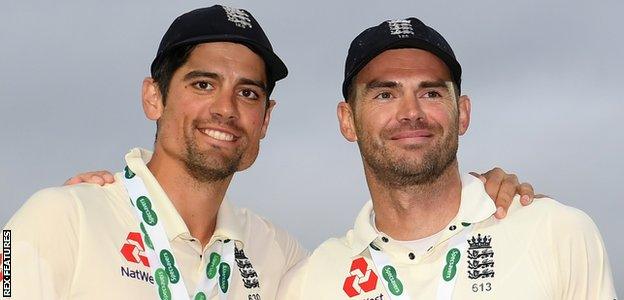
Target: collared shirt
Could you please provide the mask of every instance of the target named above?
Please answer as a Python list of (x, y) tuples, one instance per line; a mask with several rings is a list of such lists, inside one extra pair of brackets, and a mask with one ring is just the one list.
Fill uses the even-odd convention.
[[(12, 218), (4, 229), (12, 229), (12, 299), (158, 299), (138, 222), (130, 205), (128, 194), (123, 184), (122, 173), (117, 173), (115, 183), (102, 186), (86, 184), (44, 189), (32, 196)], [(145, 165), (151, 157), (151, 152), (134, 148), (125, 157), (127, 165), (143, 180), (163, 223), (168, 238), (189, 294), (193, 295), (197, 285), (206, 272), (210, 246), (219, 239), (232, 239), (236, 244), (235, 265), (228, 299), (274, 299), (279, 280), (288, 269), (306, 256), (306, 251), (288, 234), (247, 209), (234, 207), (229, 201), (224, 200), (218, 212), (215, 231), (207, 246), (203, 248), (198, 240), (191, 235), (183, 220), (161, 187)], [(209, 299), (218, 299), (216, 289)]]
[(330, 239), (317, 248), (312, 255), (293, 268), (281, 282), (277, 299), (343, 299), (376, 300), (390, 299), (384, 286), (388, 284), (371, 259), (369, 247), (371, 243), (389, 256), (403, 287), (413, 299), (436, 299), (438, 284), (443, 275), (449, 239), (467, 230), (471, 230), (467, 236), (468, 246), (456, 265), (457, 281), (452, 295), (454, 299), (616, 299), (611, 272), (603, 242), (597, 228), (589, 217), (579, 210), (563, 205), (552, 199), (539, 199), (529, 206), (522, 209), (517, 196), (504, 220), (498, 220), (492, 216), (496, 209), (492, 201), (488, 196), (481, 181), (468, 174), (462, 177), (461, 204), (456, 217), (446, 226), (439, 239), (428, 251), (420, 255), (384, 234), (377, 231), (371, 222), (372, 202), (368, 201), (357, 217), (354, 228), (341, 238)]

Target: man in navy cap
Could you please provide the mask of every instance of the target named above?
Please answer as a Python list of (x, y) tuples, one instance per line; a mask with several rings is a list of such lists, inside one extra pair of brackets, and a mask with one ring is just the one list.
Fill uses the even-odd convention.
[(467, 131), (470, 122), (471, 100), (460, 92), (461, 68), (450, 46), (439, 33), (415, 18), (384, 21), (362, 32), (351, 44), (346, 62), (343, 86), (344, 102), (337, 104), (341, 132), (347, 140), (358, 144), (371, 197), (359, 214), (352, 229), (342, 238), (328, 240), (316, 249), (311, 256), (291, 270), (282, 281), (277, 299), (612, 299), (616, 298), (610, 267), (601, 236), (592, 220), (582, 212), (551, 199), (543, 199), (520, 211), (517, 196), (504, 221), (491, 216), (496, 210), (481, 181), (472, 176), (460, 173), (457, 160), (458, 138)]
[[(142, 104), (146, 117), (157, 124), (154, 152), (134, 148), (125, 156), (126, 168), (115, 175), (114, 183), (102, 186), (80, 185), (45, 189), (33, 195), (8, 223), (6, 229), (13, 231), (13, 296), (17, 299), (65, 298), (78, 299), (217, 299), (274, 299), (279, 280), (286, 271), (307, 255), (306, 251), (289, 235), (261, 217), (245, 209), (235, 207), (224, 198), (234, 174), (251, 166), (258, 154), (260, 140), (265, 136), (275, 102), (269, 98), (276, 82), (287, 75), (286, 67), (276, 54), (260, 26), (248, 11), (216, 5), (188, 12), (175, 20), (163, 37), (151, 68), (151, 76), (143, 81)], [(508, 191), (499, 193), (508, 197), (516, 191), (515, 176), (504, 185)], [(501, 180), (490, 180), (491, 190), (499, 191)]]
[(12, 298), (24, 299), (274, 299), (279, 277), (308, 253), (289, 235), (254, 213), (232, 205), (224, 197), (234, 173), (251, 166), (258, 154), (260, 140), (265, 136), (274, 104), (269, 98), (276, 82), (287, 75), (286, 66), (275, 53), (263, 30), (251, 14), (245, 10), (216, 5), (185, 13), (175, 20), (163, 37), (151, 68), (151, 75), (142, 82), (142, 104), (146, 117), (157, 124), (154, 152), (134, 148), (125, 156), (126, 168), (115, 175), (115, 183), (107, 185), (76, 185), (40, 190), (14, 215), (4, 229), (12, 230)]

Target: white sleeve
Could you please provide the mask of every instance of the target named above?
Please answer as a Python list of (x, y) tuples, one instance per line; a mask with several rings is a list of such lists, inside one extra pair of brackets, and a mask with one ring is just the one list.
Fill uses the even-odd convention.
[(569, 210), (556, 220), (555, 232), (563, 233), (557, 239), (559, 244), (558, 263), (560, 267), (560, 276), (559, 282), (562, 287), (562, 299), (617, 299), (610, 266), (603, 240), (597, 227), (588, 215), (581, 211), (570, 207)]
[(78, 250), (79, 218), (77, 203), (69, 192), (60, 188), (49, 188), (36, 193), (22, 206), (6, 225), (4, 229), (11, 231), (11, 290), (13, 299), (68, 299)]

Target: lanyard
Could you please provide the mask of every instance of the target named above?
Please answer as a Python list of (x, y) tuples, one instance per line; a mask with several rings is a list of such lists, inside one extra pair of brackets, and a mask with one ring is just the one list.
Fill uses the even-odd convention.
[[(465, 253), (467, 246), (467, 242), (466, 238), (471, 231), (473, 225), (470, 225), (450, 239), (446, 251), (446, 255), (441, 264), (441, 272), (438, 286), (436, 299), (441, 300), (445, 300), (452, 299), (452, 295), (457, 279), (457, 269), (460, 262), (461, 253)], [(369, 250), (373, 262), (377, 270), (385, 281), (384, 287), (387, 291), (388, 295), (391, 300), (407, 300), (411, 299), (403, 283), (399, 278), (396, 270), (392, 264), (388, 255), (371, 243)]]
[[(152, 205), (151, 198), (141, 178), (134, 173), (126, 166), (124, 173), (124, 184), (130, 197), (130, 202), (140, 224), (140, 228), (146, 245), (145, 249), (149, 260), (151, 272), (154, 278), (156, 289), (161, 300), (174, 300), (189, 299), (187, 289), (182, 278), (178, 264), (175, 259), (158, 213)], [(232, 275), (232, 269), (234, 261), (234, 242), (230, 240), (224, 240), (211, 246), (209, 261), (192, 299), (197, 300), (207, 300), (216, 285), (220, 286), (218, 292), (220, 300), (226, 300)]]

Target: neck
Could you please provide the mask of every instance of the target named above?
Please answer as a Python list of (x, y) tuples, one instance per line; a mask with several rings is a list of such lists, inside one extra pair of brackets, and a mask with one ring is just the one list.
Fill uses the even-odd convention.
[(381, 182), (365, 167), (367, 183), (371, 194), (375, 215), (375, 224), (378, 229), (396, 240), (416, 240), (430, 236), (442, 230), (457, 214), (461, 200), (461, 181), (456, 160), (443, 173), (440, 177), (430, 183), (400, 187), (391, 187)]
[(200, 182), (191, 176), (185, 167), (184, 162), (179, 159), (173, 157), (157, 146), (151, 159), (147, 166), (165, 192), (184, 221), (192, 236), (200, 241), (203, 247), (207, 245), (215, 230), (218, 212), (232, 177), (231, 176), (221, 181), (211, 182)]

